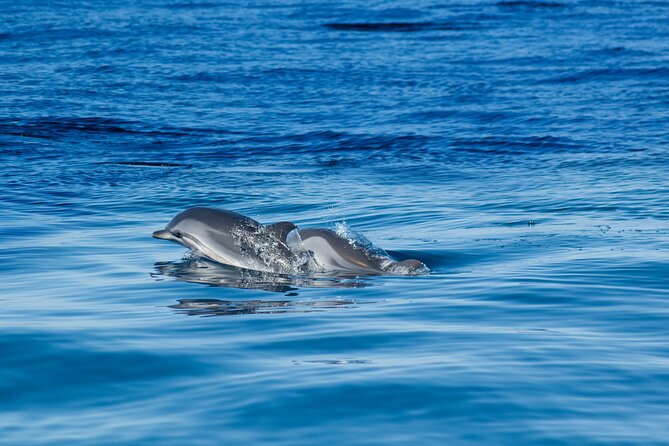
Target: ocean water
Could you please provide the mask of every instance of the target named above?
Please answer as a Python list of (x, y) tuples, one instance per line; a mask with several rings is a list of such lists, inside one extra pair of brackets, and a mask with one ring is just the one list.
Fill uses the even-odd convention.
[[(667, 444), (669, 434), (669, 2), (644, 0), (495, 0), (187, 2), (182, 0), (82, 1), (0, 0), (0, 445), (248, 445)], [(332, 227), (344, 223), (398, 258), (418, 257), (430, 267), (431, 274), (417, 277), (275, 278), (234, 270), (187, 255), (185, 248), (150, 237), (177, 213), (193, 205), (231, 209), (264, 222), (290, 220), (302, 227)]]

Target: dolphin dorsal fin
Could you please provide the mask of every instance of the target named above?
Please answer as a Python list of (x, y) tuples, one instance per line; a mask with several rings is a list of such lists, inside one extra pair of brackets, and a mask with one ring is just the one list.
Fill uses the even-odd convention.
[(285, 244), (287, 243), (287, 237), (291, 230), (298, 228), (297, 226), (291, 222), (284, 221), (264, 226), (266, 227), (264, 228), (271, 234), (279, 240)]

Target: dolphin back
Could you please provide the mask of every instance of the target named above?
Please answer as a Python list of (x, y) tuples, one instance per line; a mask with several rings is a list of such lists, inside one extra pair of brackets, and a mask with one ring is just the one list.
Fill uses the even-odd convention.
[(191, 220), (207, 226), (213, 230), (228, 232), (235, 228), (241, 230), (252, 232), (256, 232), (263, 226), (258, 222), (251, 218), (229, 210), (208, 208), (206, 207), (192, 207), (180, 213), (173, 218), (167, 226), (166, 229), (170, 230), (182, 224), (186, 224)]

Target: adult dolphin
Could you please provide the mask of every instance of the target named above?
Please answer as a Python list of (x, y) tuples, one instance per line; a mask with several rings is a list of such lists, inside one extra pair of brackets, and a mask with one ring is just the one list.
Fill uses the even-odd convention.
[(170, 221), (164, 229), (153, 232), (153, 237), (172, 241), (182, 245), (198, 254), (223, 264), (260, 271), (286, 273), (294, 273), (299, 263), (297, 257), (285, 244), (286, 235), (296, 226), (286, 222), (265, 226), (253, 219), (232, 211), (202, 207), (194, 207), (181, 212)]
[(368, 250), (354, 244), (346, 238), (340, 236), (332, 230), (316, 228), (298, 230), (303, 246), (311, 255), (316, 264), (325, 271), (332, 271), (347, 272), (352, 274), (381, 275), (385, 274), (410, 275), (426, 274), (429, 270), (420, 260), (410, 259), (397, 262), (386, 256), (375, 255)]

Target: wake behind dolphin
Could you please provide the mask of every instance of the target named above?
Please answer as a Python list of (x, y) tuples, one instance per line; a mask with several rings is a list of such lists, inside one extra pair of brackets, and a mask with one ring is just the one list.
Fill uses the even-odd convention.
[(196, 254), (226, 265), (263, 272), (303, 275), (330, 274), (362, 276), (367, 275), (417, 275), (429, 273), (428, 269), (421, 261), (413, 259), (397, 262), (381, 250), (370, 245), (362, 244), (328, 229), (313, 228), (301, 229), (291, 222), (281, 222), (269, 225), (263, 225), (255, 220), (232, 211), (200, 207), (195, 207), (186, 210), (175, 216), (165, 228), (154, 232), (153, 237), (172, 241), (187, 247)]

